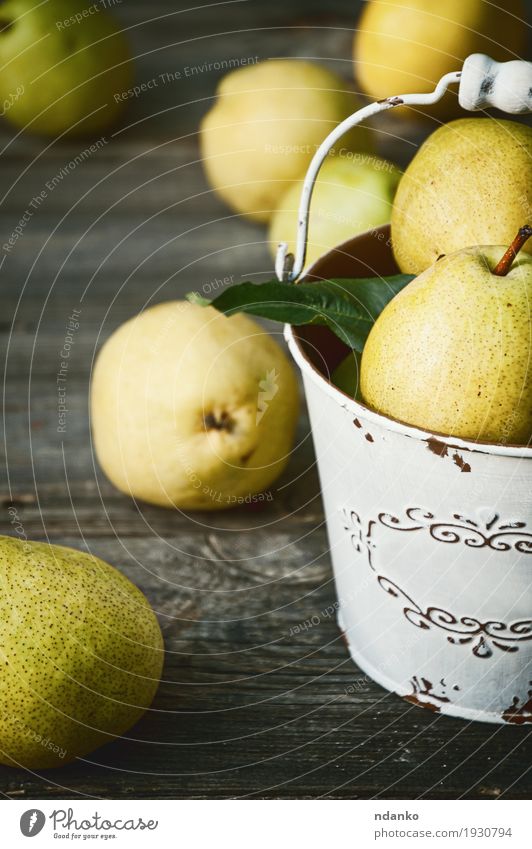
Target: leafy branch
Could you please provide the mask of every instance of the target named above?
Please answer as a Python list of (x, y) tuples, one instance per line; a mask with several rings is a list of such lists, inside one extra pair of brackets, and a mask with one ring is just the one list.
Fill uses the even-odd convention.
[(293, 285), (274, 280), (263, 283), (244, 282), (233, 285), (210, 301), (193, 292), (187, 295), (188, 300), (202, 306), (210, 306), (227, 315), (241, 312), (297, 326), (312, 324), (326, 326), (333, 332), (349, 347), (361, 352), (373, 324), (388, 302), (413, 279), (412, 275), (400, 274), (385, 278), (338, 279)]

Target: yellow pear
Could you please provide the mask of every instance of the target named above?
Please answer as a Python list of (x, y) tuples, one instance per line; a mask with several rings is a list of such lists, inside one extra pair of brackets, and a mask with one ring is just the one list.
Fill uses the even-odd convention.
[(163, 661), (163, 641), (157, 619), (143, 594), (122, 574), (98, 558), (69, 548), (1, 536), (0, 544), (0, 762), (29, 769), (57, 767), (83, 756), (126, 731), (139, 719), (151, 703), (159, 682)]
[[(342, 150), (338, 155), (326, 161), (320, 170), (311, 201), (306, 262), (307, 267), (324, 253), (348, 239), (364, 231), (390, 221), (393, 197), (400, 178), (400, 171), (390, 162), (368, 154), (354, 153)], [(281, 199), (280, 203), (271, 220), (269, 234), (271, 252), (275, 256), (279, 241), (288, 241), (290, 250), (294, 252), (298, 218), (298, 210), (303, 181), (298, 181), (291, 186)]]
[(505, 246), (469, 247), (442, 258), (405, 287), (382, 311), (369, 334), (362, 356), (361, 371), (361, 395), (364, 403), (381, 413), (425, 430), (480, 441), (527, 444), (532, 436), (532, 319), (532, 255), (521, 253), (504, 277), (494, 274), (506, 250)]
[[(520, 0), (508, 0), (504, 3), (494, 3), (483, 0), (445, 0), (444, 4), (429, 0), (370, 0), (364, 5), (354, 42), (354, 72), (363, 89), (372, 99), (379, 100), (393, 95), (430, 92), (445, 73), (460, 70), (464, 60), (472, 53), (486, 53), (500, 62), (522, 57), (526, 48), (527, 30), (524, 3)], [(448, 93), (440, 103), (432, 106), (394, 109), (392, 114), (415, 116), (423, 109), (429, 116), (450, 117), (458, 112), (456, 93)]]
[(240, 313), (229, 318), (212, 308), (174, 300), (149, 308), (118, 328), (101, 348), (94, 370), (91, 391), (92, 425), (96, 454), (105, 473), (120, 490), (144, 501), (168, 507), (215, 510), (262, 498), (258, 496), (277, 478), (289, 460), (299, 409), (298, 385), (291, 363), (277, 342), (256, 323)]
[[(201, 148), (204, 167), (210, 183), (223, 200), (234, 210), (258, 221), (268, 221), (290, 183), (303, 176), (316, 149), (335, 126), (362, 105), (340, 76), (315, 63), (293, 59), (273, 59), (233, 70), (223, 78), (217, 90), (217, 100), (201, 123)], [(341, 141), (341, 148), (368, 150), (370, 146), (370, 132), (365, 126), (351, 130)]]
[[(532, 129), (516, 122), (489, 118), (465, 118), (442, 126), (426, 140), (404, 173), (395, 197), (392, 213), (392, 242), (396, 261), (403, 272), (417, 274), (430, 266), (439, 256), (473, 245), (510, 243), (521, 223), (529, 218), (532, 205)], [(532, 244), (524, 249), (532, 253)]]
[(53, 136), (68, 131), (72, 134), (93, 134), (114, 124), (125, 103), (114, 98), (128, 88), (133, 82), (132, 62), (127, 41), (117, 23), (105, 10), (105, 4), (88, 3), (83, 0), (48, 0), (37, 3), (32, 0), (5, 0), (1, 6), (0, 73), (0, 99), (6, 119), (17, 126), (36, 133)]

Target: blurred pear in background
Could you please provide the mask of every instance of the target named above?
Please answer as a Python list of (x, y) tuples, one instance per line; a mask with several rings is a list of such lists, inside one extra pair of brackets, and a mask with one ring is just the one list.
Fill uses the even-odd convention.
[(88, 13), (86, 0), (52, 0), (38, 4), (31, 0), (8, 0), (1, 5), (0, 18), (0, 100), (3, 104), (6, 119), (17, 127), (33, 133), (54, 137), (66, 131), (77, 136), (95, 134), (115, 123), (124, 106), (113, 97), (131, 86), (133, 79), (133, 67), (127, 42), (117, 23), (103, 8), (93, 7), (93, 13)]
[[(364, 91), (374, 100), (407, 93), (423, 93), (431, 91), (442, 76), (449, 72), (460, 70), (464, 60), (472, 53), (485, 53), (500, 62), (524, 57), (527, 37), (525, 5), (521, 0), (508, 0), (500, 4), (479, 0), (446, 0), (442, 4), (431, 0), (368, 0), (359, 21), (354, 43), (354, 74)], [(430, 107), (430, 114), (440, 118), (452, 117), (460, 113), (456, 93), (448, 93), (439, 104)], [(393, 114), (417, 114), (411, 109), (394, 110)]]
[[(240, 68), (227, 74), (218, 86), (216, 102), (204, 118), (201, 127), (201, 147), (205, 171), (210, 184), (231, 209), (257, 221), (267, 222), (290, 184), (304, 175), (317, 147), (334, 128), (361, 105), (345, 80), (321, 66), (311, 62), (292, 59), (272, 60)], [(367, 127), (356, 127), (342, 138), (340, 146), (354, 150), (371, 150), (371, 134)]]

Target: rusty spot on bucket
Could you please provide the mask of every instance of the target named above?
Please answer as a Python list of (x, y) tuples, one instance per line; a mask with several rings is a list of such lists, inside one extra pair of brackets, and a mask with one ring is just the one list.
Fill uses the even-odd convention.
[(445, 443), (433, 437), (427, 438), (427, 444), (429, 451), (437, 456), (444, 457), (448, 455), (448, 448), (449, 446)]
[(404, 101), (403, 99), (397, 96), (393, 96), (393, 97), (384, 98), (380, 100), (376, 101), (379, 103), (387, 103), (394, 107), (397, 106), (401, 105), (405, 102)]
[[(418, 706), (426, 708), (434, 712), (441, 712), (441, 704), (449, 703), (450, 699), (446, 696), (442, 694), (438, 695), (435, 691), (433, 683), (429, 680), (423, 677), (414, 676), (410, 682), (413, 688), (412, 693), (402, 697), (407, 701)], [(445, 679), (441, 679), (439, 683), (443, 692), (446, 688)], [(452, 690), (458, 690), (459, 688), (456, 684)]]
[(344, 644), (348, 652), (349, 652), (349, 646), (346, 634), (344, 630), (340, 629), (340, 634), (342, 641)]
[(359, 429), (363, 428), (362, 427), (362, 425), (359, 419), (357, 418), (356, 417), (353, 421), (354, 426)]
[(518, 696), (514, 697), (511, 706), (502, 713), (502, 719), (508, 723), (515, 724), (523, 724), (532, 722), (532, 690), (528, 690), (528, 700), (521, 705), (520, 704), (520, 700)]
[(457, 451), (452, 455), (455, 465), (459, 467), (462, 472), (467, 473), (471, 472), (471, 467)]
[(365, 437), (367, 441), (372, 443), (374, 442), (374, 438), (369, 432), (365, 434)]
[[(471, 467), (469, 463), (465, 461), (462, 455), (456, 450), (450, 455), (449, 453), (451, 449), (455, 449), (456, 447), (448, 444), (434, 437), (431, 437), (426, 440), (428, 449), (435, 455), (441, 457), (451, 457), (455, 465), (459, 468), (461, 472), (467, 473), (471, 472)], [(465, 448), (460, 450), (468, 451)]]
[(441, 711), (441, 707), (427, 700), (423, 700), (419, 699), (416, 695), (413, 694), (409, 695), (403, 696), (404, 700), (405, 700), (417, 706), (425, 708), (433, 712), (438, 713)]

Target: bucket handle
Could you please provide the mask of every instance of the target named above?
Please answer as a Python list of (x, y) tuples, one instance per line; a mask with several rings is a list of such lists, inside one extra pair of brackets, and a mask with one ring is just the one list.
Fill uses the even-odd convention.
[(486, 55), (477, 53), (469, 56), (465, 61), (461, 71), (451, 72), (442, 77), (432, 92), (425, 94), (407, 94), (389, 97), (363, 107), (340, 123), (325, 139), (313, 156), (304, 180), (298, 214), (298, 224), (295, 256), (288, 252), (288, 245), (285, 241), (279, 244), (276, 257), (275, 270), (278, 280), (285, 282), (295, 282), (303, 270), (305, 261), (308, 235), (310, 202), (318, 173), (331, 148), (348, 130), (375, 114), (403, 105), (431, 105), (439, 101), (451, 85), (459, 83), (459, 104), (466, 111), (478, 111), (490, 105), (510, 114), (532, 112), (532, 63), (521, 60), (498, 63)]

